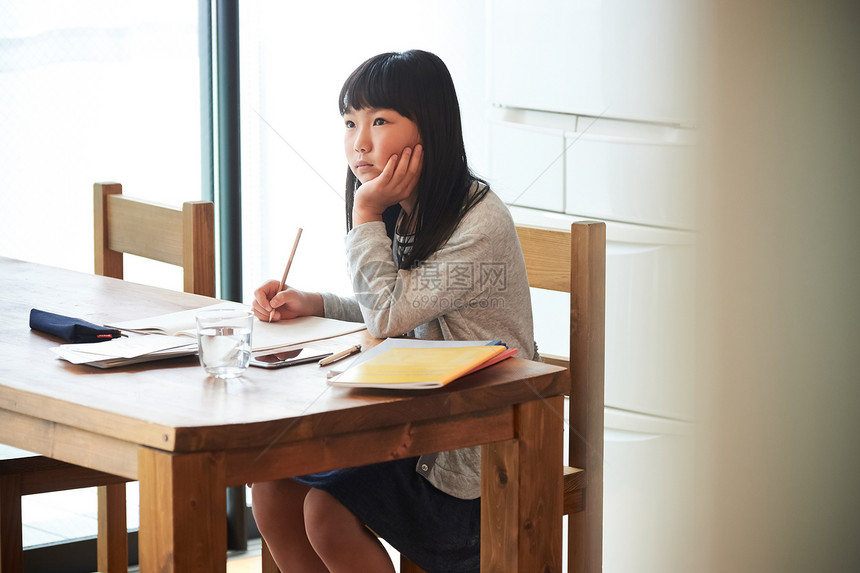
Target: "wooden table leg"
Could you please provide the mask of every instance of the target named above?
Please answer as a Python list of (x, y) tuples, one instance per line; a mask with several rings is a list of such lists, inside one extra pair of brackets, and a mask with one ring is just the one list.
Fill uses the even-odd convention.
[(22, 520), (21, 498), (22, 494), (20, 475), (13, 474), (11, 475), (0, 475), (0, 573), (20, 573), (23, 569)]
[(139, 452), (140, 510), (140, 569), (142, 573), (222, 573), (226, 571), (227, 536), (226, 523), (225, 468), (223, 454), (205, 453), (175, 454), (142, 447)]
[(126, 482), (114, 484), (102, 485), (97, 488), (98, 507), (97, 563), (99, 572), (110, 573), (128, 573), (128, 544), (126, 498)]
[(519, 405), (515, 417), (517, 439), (485, 445), (482, 451), (482, 500), (481, 571), (560, 572), (562, 564), (562, 527), (563, 397), (548, 398)]

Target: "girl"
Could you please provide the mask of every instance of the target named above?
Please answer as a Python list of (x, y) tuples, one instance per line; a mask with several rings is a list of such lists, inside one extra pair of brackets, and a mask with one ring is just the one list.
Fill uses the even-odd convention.
[[(349, 298), (288, 288), (280, 293), (278, 280), (269, 281), (255, 291), (254, 313), (267, 321), (273, 308), (275, 321), (308, 314), (362, 322), (377, 339), (406, 334), (420, 338), (462, 340), (501, 339), (527, 358), (537, 359), (527, 278), (514, 224), (505, 205), (467, 166), (457, 96), (445, 63), (429, 52), (415, 51), (387, 53), (369, 59), (348, 76), (338, 100), (345, 127), (345, 152), (349, 166), (346, 185), (347, 255), (355, 296)], [(253, 506), (258, 525), (282, 571), (394, 571), (388, 555), (370, 529), (419, 566), (430, 571), (478, 571), (480, 562), (480, 448), (465, 449), (253, 485)]]

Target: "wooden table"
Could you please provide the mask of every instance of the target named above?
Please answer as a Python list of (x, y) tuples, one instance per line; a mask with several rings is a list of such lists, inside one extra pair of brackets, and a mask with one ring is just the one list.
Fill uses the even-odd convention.
[[(222, 382), (207, 377), (194, 356), (103, 371), (55, 359), (49, 349), (59, 341), (28, 328), (28, 313), (33, 307), (102, 323), (148, 316), (211, 304), (213, 299), (0, 257), (0, 443), (140, 481), (140, 562), (143, 573), (158, 571), (182, 573), (225, 571), (226, 536), (224, 487), (483, 444), (482, 511), (482, 571), (561, 571), (562, 368), (513, 358), (464, 378), (441, 390), (403, 393), (331, 388), (325, 384), (325, 371), (314, 364), (272, 371), (250, 368), (243, 378)], [(338, 346), (366, 333), (337, 341)]]

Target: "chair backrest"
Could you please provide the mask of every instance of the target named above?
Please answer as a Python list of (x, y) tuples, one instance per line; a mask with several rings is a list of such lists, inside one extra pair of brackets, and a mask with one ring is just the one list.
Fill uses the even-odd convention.
[(123, 252), (183, 267), (184, 291), (209, 296), (215, 295), (214, 203), (201, 201), (184, 202), (181, 209), (123, 196), (121, 183), (94, 183), (94, 216), (95, 274), (123, 279)]
[(544, 361), (568, 367), (570, 375), (569, 434), (569, 468), (565, 468), (565, 514), (569, 514), (568, 533), (568, 571), (602, 571), (603, 487), (605, 318), (605, 288), (606, 232), (604, 223), (593, 221), (573, 222), (571, 232), (518, 225), (517, 230), (526, 263), (530, 286), (570, 293), (570, 358), (543, 356)]

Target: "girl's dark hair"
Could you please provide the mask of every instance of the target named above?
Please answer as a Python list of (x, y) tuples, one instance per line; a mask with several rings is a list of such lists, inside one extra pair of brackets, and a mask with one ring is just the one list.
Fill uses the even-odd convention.
[[(422, 140), (423, 154), (422, 171), (417, 184), (417, 202), (408, 222), (416, 233), (412, 250), (400, 263), (401, 268), (411, 267), (428, 258), (448, 240), (464, 214), (484, 197), (488, 189), (486, 182), (476, 177), (468, 167), (463, 139), (459, 106), (452, 78), (446, 66), (439, 57), (426, 51), (412, 50), (401, 53), (385, 53), (368, 59), (347, 78), (340, 93), (339, 106), (341, 116), (348, 111), (370, 108), (392, 109), (416, 123)], [(352, 229), (352, 211), (355, 191), (360, 183), (348, 167), (345, 193), (347, 230)], [(390, 207), (383, 216), (389, 236), (393, 235), (394, 222), (400, 211), (400, 205)], [(470, 195), (470, 188), (475, 181), (482, 184), (478, 193)]]

